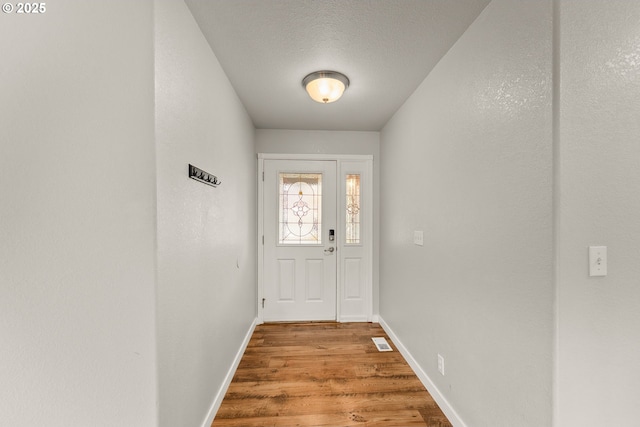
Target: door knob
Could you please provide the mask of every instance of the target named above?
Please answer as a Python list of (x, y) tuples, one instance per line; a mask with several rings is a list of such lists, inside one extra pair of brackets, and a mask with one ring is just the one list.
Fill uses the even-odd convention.
[(324, 250), (325, 253), (333, 253), (335, 249), (334, 247), (330, 247), (330, 248)]

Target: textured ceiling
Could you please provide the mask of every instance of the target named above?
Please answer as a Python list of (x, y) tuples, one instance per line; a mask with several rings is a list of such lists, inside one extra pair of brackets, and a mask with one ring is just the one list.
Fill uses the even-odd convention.
[[(257, 128), (276, 129), (349, 130), (380, 130), (491, 0), (185, 0)], [(351, 85), (339, 101), (325, 105), (313, 102), (301, 86), (301, 81), (308, 73), (325, 69), (340, 71), (349, 77)]]

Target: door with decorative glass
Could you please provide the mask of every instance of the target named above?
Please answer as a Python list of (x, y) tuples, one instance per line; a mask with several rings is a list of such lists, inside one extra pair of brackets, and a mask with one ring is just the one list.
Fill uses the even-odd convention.
[(263, 321), (291, 321), (336, 320), (337, 273), (336, 216), (336, 161), (278, 160), (264, 160), (263, 225), (264, 241), (263, 290)]

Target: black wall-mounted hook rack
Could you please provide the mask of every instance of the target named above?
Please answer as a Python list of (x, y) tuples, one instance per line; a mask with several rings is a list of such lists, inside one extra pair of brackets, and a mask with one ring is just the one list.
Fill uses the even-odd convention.
[(216, 187), (222, 183), (220, 182), (216, 176), (208, 173), (190, 164), (189, 165), (189, 177), (195, 180), (211, 186)]

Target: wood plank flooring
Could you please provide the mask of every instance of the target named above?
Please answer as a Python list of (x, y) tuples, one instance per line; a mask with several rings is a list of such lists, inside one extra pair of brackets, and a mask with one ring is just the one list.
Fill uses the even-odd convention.
[[(257, 326), (213, 423), (213, 427), (260, 426), (407, 426), (451, 427), (450, 423), (379, 325), (370, 323), (282, 323)], [(370, 337), (385, 337), (395, 351), (379, 352)]]

